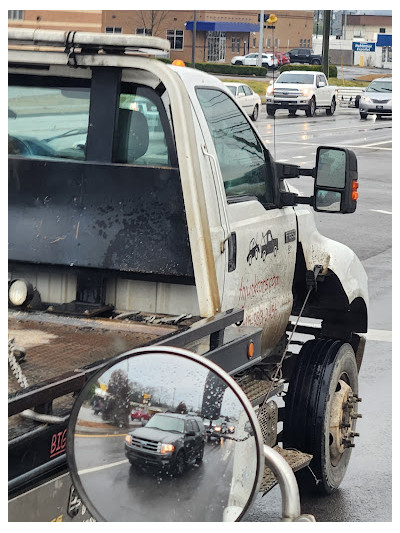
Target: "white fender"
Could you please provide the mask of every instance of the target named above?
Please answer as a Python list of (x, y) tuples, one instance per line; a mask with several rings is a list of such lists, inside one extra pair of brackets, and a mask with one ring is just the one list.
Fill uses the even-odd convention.
[(307, 270), (313, 270), (315, 265), (322, 265), (323, 269), (322, 274), (327, 273), (328, 269), (337, 275), (347, 296), (350, 304), (358, 297), (363, 299), (368, 310), (368, 280), (367, 275), (360, 261), (356, 255), (350, 248), (343, 244), (328, 238), (320, 234), (316, 227), (313, 213), (310, 207), (304, 205), (300, 205), (295, 207), (298, 223), (298, 237), (299, 241), (302, 245)]

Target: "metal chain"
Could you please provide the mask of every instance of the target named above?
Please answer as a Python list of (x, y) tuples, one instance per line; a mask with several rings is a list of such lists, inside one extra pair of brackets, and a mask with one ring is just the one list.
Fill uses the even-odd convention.
[(29, 385), (27, 380), (23, 373), (20, 365), (18, 362), (14, 353), (16, 351), (20, 351), (20, 348), (17, 348), (14, 343), (14, 338), (8, 339), (8, 359), (10, 367), (12, 371), (18, 382), (22, 388), (27, 388)]
[(268, 395), (274, 388), (282, 379), (282, 365), (293, 336), (295, 332), (300, 319), (304, 310), (313, 287), (310, 287), (308, 291), (305, 299), (292, 331), (289, 337), (285, 347), (282, 354), (280, 361), (276, 363), (275, 368), (271, 376), (271, 379), (266, 389), (265, 393), (265, 397), (263, 402), (258, 411), (257, 418), (259, 418), (262, 409), (269, 399)]

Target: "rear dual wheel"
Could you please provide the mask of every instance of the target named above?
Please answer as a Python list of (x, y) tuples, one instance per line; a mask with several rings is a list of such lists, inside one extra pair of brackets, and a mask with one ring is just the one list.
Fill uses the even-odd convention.
[(307, 341), (297, 358), (285, 400), (284, 437), (284, 448), (294, 448), (313, 456), (310, 465), (310, 469), (306, 468), (297, 473), (300, 489), (308, 491), (312, 490), (325, 494), (330, 494), (338, 488), (345, 474), (354, 444), (354, 437), (359, 436), (354, 432), (358, 416), (357, 409), (359, 400), (358, 395), (358, 372), (354, 352), (349, 344), (328, 339)]

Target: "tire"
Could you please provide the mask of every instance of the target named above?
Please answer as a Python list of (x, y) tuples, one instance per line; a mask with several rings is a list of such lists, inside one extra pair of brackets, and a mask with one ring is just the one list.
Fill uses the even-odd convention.
[(297, 109), (293, 109), (292, 111), (290, 108), (289, 112), (289, 116), (296, 116)]
[(358, 94), (355, 98), (355, 107), (358, 108), (359, 108), (359, 103), (361, 96), (359, 95)]
[(322, 63), (318, 60), (312, 60), (311, 64), (314, 65), (319, 65)]
[(203, 460), (204, 450), (204, 444), (203, 444), (200, 451), (198, 456), (197, 457), (195, 461), (195, 464), (201, 464)]
[(368, 114), (366, 113), (360, 112), (360, 119), (364, 120), (367, 119)]
[(181, 476), (184, 472), (186, 464), (185, 456), (183, 451), (179, 451), (176, 458), (174, 468), (174, 472), (177, 477)]
[(326, 109), (326, 115), (331, 116), (334, 114), (336, 107), (336, 101), (334, 97), (333, 96), (331, 103), (331, 104), (329, 109)]
[(259, 109), (257, 103), (254, 108), (253, 113), (252, 112), (251, 118), (253, 121), (257, 121), (259, 112)]
[[(338, 488), (345, 474), (350, 458), (354, 435), (350, 435), (355, 430), (358, 400), (358, 374), (354, 351), (350, 345), (337, 340), (322, 339), (309, 341), (305, 344), (296, 360), (285, 401), (283, 448), (294, 448), (313, 455), (310, 465), (311, 472), (307, 468), (298, 472), (297, 479), (301, 490), (330, 494)], [(343, 439), (348, 439), (349, 446), (343, 445)], [(349, 425), (343, 428), (342, 423)], [(354, 394), (354, 402), (350, 400)], [(315, 478), (319, 481), (316, 485)]]
[(275, 116), (276, 109), (272, 107), (268, 106), (267, 105), (266, 111), (267, 109), (267, 115), (273, 117)]
[(308, 107), (305, 111), (305, 113), (307, 117), (311, 117), (314, 116), (316, 108), (315, 98), (313, 97), (312, 97), (309, 103)]
[(242, 65), (243, 64), (242, 61), (235, 61), (235, 65)]

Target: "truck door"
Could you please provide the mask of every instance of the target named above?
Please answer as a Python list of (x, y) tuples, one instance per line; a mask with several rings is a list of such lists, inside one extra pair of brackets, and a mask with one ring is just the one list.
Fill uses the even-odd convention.
[(203, 128), (206, 152), (215, 158), (213, 169), (217, 179), (223, 182), (221, 198), (221, 212), (226, 214), (220, 218), (226, 226), (226, 233), (232, 235), (223, 248), (224, 260), (224, 274), (220, 290), (223, 310), (239, 306), (245, 310), (244, 324), (263, 327), (263, 348), (267, 351), (275, 346), (285, 329), (292, 307), (292, 284), (296, 255), (296, 221), (292, 207), (278, 208), (276, 204), (275, 182), (269, 153), (256, 132), (235, 102), (220, 89), (197, 87), (196, 94), (208, 126)]
[[(317, 90), (316, 91), (316, 98), (317, 106), (326, 106), (330, 104), (330, 92), (327, 80), (324, 74), (318, 74), (316, 77)], [(325, 86), (320, 86), (322, 82)]]

